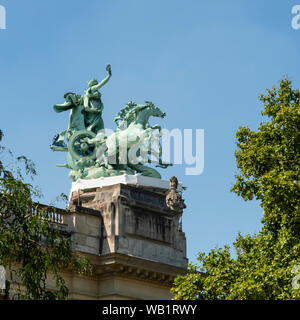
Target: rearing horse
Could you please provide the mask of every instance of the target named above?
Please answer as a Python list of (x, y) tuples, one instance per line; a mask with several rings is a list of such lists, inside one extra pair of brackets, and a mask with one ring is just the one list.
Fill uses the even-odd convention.
[[(149, 152), (149, 147), (154, 140), (158, 141), (160, 133), (155, 137), (152, 132), (156, 129), (161, 130), (160, 125), (152, 126), (149, 125), (149, 119), (151, 116), (164, 118), (166, 114), (152, 103), (146, 101), (146, 105), (138, 105), (132, 102), (131, 102), (123, 109), (119, 113), (115, 119), (116, 122), (121, 120), (115, 133), (106, 138), (107, 153), (106, 151), (108, 157), (114, 157), (115, 159), (119, 159), (121, 154), (126, 154), (126, 166), (142, 174), (158, 178), (161, 178), (160, 174), (154, 169), (142, 164), (146, 162), (149, 163), (151, 162), (147, 155), (151, 154), (159, 158), (157, 163), (161, 164), (161, 152), (157, 153), (152, 148)], [(159, 143), (159, 150), (161, 151), (161, 147)]]

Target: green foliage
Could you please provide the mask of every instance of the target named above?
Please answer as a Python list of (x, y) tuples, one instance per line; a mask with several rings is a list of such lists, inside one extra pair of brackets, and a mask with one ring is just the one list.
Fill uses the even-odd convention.
[[(33, 186), (23, 181), (22, 172), (34, 176), (36, 173), (34, 165), (31, 161), (22, 156), (16, 159), (24, 164), (24, 171), (19, 167), (15, 170), (15, 174), (4, 166), (3, 162), (0, 158), (0, 263), (10, 270), (10, 282), (6, 288), (14, 286), (14, 290), (11, 290), (10, 295), (13, 298), (30, 299), (65, 299), (68, 294), (68, 289), (64, 280), (61, 275), (61, 271), (65, 269), (70, 268), (77, 270), (80, 274), (90, 272), (91, 268), (90, 264), (84, 257), (72, 252), (71, 247), (71, 240), (60, 232), (58, 224), (52, 223), (49, 217), (54, 213), (55, 208), (40, 206), (32, 201), (32, 196), (34, 192)], [(57, 290), (48, 290), (46, 287), (46, 280), (53, 280)], [(1, 146), (2, 156), (5, 148)], [(4, 136), (0, 130), (0, 139)], [(9, 296), (8, 291), (5, 296)]]
[(293, 90), (289, 79), (282, 79), (279, 88), (268, 89), (266, 95), (261, 95), (260, 99), (264, 104), (265, 108), (261, 115), (268, 117), (268, 121), (261, 123), (257, 131), (252, 131), (247, 127), (240, 127), (236, 134), (237, 142), (237, 150), (235, 154), (238, 168), (240, 172), (236, 177), (236, 182), (231, 190), (246, 200), (258, 199), (263, 210), (263, 228), (258, 234), (244, 236), (238, 235), (234, 244), (236, 258), (232, 258), (228, 247), (211, 250), (208, 255), (200, 253), (198, 259), (201, 265), (188, 270), (188, 275), (177, 277), (171, 290), (177, 299), (300, 299), (300, 290), (292, 287), (292, 281), (295, 276), (292, 272), (293, 267), (300, 264), (300, 126), (300, 95), (299, 90)]

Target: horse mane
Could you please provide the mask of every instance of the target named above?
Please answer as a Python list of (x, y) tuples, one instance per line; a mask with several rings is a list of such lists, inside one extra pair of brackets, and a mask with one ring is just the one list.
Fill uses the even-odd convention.
[(117, 115), (114, 119), (114, 122), (117, 122), (121, 120), (125, 120), (124, 119), (130, 110), (131, 110), (138, 105), (134, 102), (133, 101), (129, 101), (124, 108), (119, 111)]
[(148, 102), (146, 100), (146, 105), (138, 105), (133, 101), (129, 101), (124, 108), (120, 110), (120, 111), (115, 118), (114, 121), (115, 122), (122, 121), (118, 124), (118, 128), (120, 128), (121, 129), (124, 125), (126, 121), (127, 125), (127, 126), (135, 120), (138, 112), (149, 106)]

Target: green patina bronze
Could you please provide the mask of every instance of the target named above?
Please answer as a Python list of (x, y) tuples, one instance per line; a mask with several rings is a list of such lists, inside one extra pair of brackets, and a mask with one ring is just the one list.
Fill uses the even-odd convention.
[[(50, 147), (53, 151), (61, 151), (68, 152), (68, 163), (63, 165), (56, 165), (70, 169), (69, 177), (74, 181), (78, 179), (92, 179), (127, 174), (132, 174), (139, 173), (143, 175), (157, 178), (161, 178), (159, 172), (153, 168), (144, 164), (155, 163), (157, 167), (165, 168), (172, 164), (162, 164), (162, 148), (159, 140), (161, 136), (161, 129), (160, 125), (150, 126), (149, 121), (150, 117), (165, 117), (165, 113), (163, 112), (151, 102), (146, 101), (144, 105), (139, 105), (131, 101), (118, 113), (114, 120), (117, 124), (117, 129), (113, 134), (107, 135), (104, 129), (104, 123), (102, 117), (103, 105), (99, 89), (105, 85), (109, 80), (111, 76), (111, 66), (107, 65), (106, 69), (108, 73), (107, 77), (99, 83), (96, 79), (88, 81), (88, 89), (81, 95), (69, 92), (64, 95), (65, 103), (54, 105), (54, 111), (58, 113), (70, 110), (68, 128), (55, 136)], [(153, 148), (156, 143), (157, 149)]]

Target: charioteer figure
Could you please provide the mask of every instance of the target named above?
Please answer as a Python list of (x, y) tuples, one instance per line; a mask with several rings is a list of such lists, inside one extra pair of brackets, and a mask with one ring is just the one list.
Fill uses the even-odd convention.
[(102, 113), (104, 106), (101, 99), (101, 94), (98, 90), (108, 82), (111, 76), (111, 66), (108, 64), (106, 68), (108, 75), (99, 84), (96, 79), (88, 81), (88, 88), (83, 95), (76, 94), (72, 92), (69, 92), (64, 95), (65, 102), (62, 104), (58, 104), (54, 105), (54, 111), (58, 113), (70, 110), (69, 122), (67, 130), (62, 131), (62, 132), (54, 137), (52, 145), (50, 146), (52, 150), (59, 151), (67, 151), (67, 147), (65, 143), (65, 136), (68, 142), (73, 133), (85, 129), (96, 133), (100, 130), (104, 129), (104, 123), (102, 117)]
[(90, 127), (92, 131), (96, 133), (100, 130), (104, 129), (104, 122), (102, 118), (102, 112), (104, 108), (101, 98), (101, 94), (98, 90), (102, 87), (108, 82), (111, 76), (111, 67), (109, 63), (106, 67), (106, 70), (108, 73), (107, 77), (103, 79), (100, 83), (95, 79), (88, 81), (88, 88), (85, 92), (83, 97), (83, 101), (85, 116), (85, 126)]

